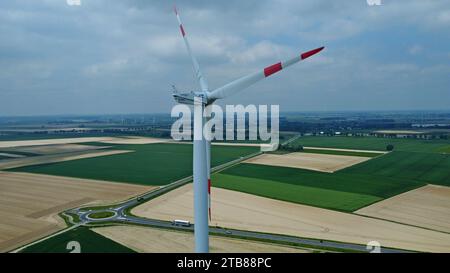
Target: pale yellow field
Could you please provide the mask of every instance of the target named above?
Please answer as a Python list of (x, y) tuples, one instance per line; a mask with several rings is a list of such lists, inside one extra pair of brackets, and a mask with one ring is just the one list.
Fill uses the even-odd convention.
[(306, 169), (324, 172), (332, 172), (360, 163), (369, 160), (369, 157), (334, 155), (299, 152), (292, 152), (294, 153), (282, 154), (263, 154), (245, 161), (245, 163), (258, 164), (265, 165), (286, 167)]
[(114, 138), (109, 140), (101, 141), (102, 143), (115, 144), (147, 144), (162, 143), (167, 142), (170, 140), (168, 139), (157, 138), (145, 137), (129, 137), (127, 138)]
[(393, 221), (427, 228), (450, 233), (450, 187), (432, 185), (428, 185), (423, 187), (395, 196), (356, 211), (357, 214), (365, 215)]
[[(147, 253), (186, 253), (193, 252), (194, 248), (194, 238), (193, 233), (171, 231), (144, 227), (130, 226), (111, 226), (92, 229), (94, 231), (135, 251)], [(309, 251), (303, 249), (278, 245), (227, 238), (216, 236), (210, 236), (210, 251), (217, 253), (304, 253)]]
[(88, 142), (96, 142), (105, 141), (113, 139), (114, 138), (108, 137), (81, 137), (79, 138), (74, 138), (52, 139), (47, 139), (31, 140), (9, 141), (0, 141), (0, 148), (18, 147), (27, 146), (47, 145), (62, 144), (68, 144)]
[(149, 191), (151, 187), (119, 183), (43, 175), (23, 173), (16, 173), (0, 172), (0, 252), (4, 252), (54, 232), (65, 227), (64, 223), (56, 218), (56, 214), (67, 209), (90, 203), (99, 203), (119, 201)]
[[(212, 187), (212, 225), (218, 225), (223, 227), (279, 234), (285, 234), (302, 237), (323, 239), (362, 244), (366, 244), (370, 241), (376, 240), (383, 246), (430, 252), (450, 252), (450, 234), (395, 223), (353, 214), (339, 212), (276, 200), (238, 192)], [(193, 198), (192, 185), (189, 184), (152, 200), (132, 210), (135, 215), (151, 218), (168, 220), (181, 219), (193, 221)]]
[(254, 143), (241, 143), (223, 142), (213, 142), (210, 144), (217, 146), (241, 146), (256, 147), (260, 147), (261, 145), (262, 144)]
[(3, 170), (20, 167), (32, 165), (53, 163), (73, 160), (80, 159), (95, 157), (105, 156), (124, 153), (132, 152), (134, 151), (122, 150), (117, 150), (97, 151), (88, 151), (76, 152), (64, 154), (57, 154), (38, 156), (28, 157), (9, 160), (0, 162), (0, 170)]
[(95, 146), (76, 144), (57, 144), (53, 145), (43, 145), (24, 147), (18, 147), (8, 150), (11, 151), (16, 151), (32, 153), (43, 155), (56, 154), (61, 153), (65, 153), (85, 151), (104, 149), (108, 147), (106, 146)]
[(254, 147), (258, 147), (267, 148), (271, 147), (271, 144), (267, 144), (263, 143), (259, 144), (260, 143), (241, 143), (223, 142), (212, 142), (212, 145), (217, 146), (239, 146)]

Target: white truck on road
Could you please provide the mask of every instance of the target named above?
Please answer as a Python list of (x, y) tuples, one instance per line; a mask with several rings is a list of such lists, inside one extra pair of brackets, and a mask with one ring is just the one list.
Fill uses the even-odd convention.
[(190, 222), (185, 220), (177, 220), (177, 219), (173, 221), (172, 224), (176, 226), (182, 226), (187, 227), (191, 226)]

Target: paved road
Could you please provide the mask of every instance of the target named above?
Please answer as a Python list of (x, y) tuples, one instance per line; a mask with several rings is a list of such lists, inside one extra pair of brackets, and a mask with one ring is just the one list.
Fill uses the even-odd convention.
[[(226, 228), (210, 227), (210, 233), (226, 236), (235, 236), (244, 237), (250, 239), (268, 240), (283, 243), (294, 243), (309, 246), (313, 248), (332, 248), (337, 250), (361, 252), (370, 252), (364, 245), (353, 244), (314, 239), (307, 239), (283, 235), (268, 234), (249, 231), (225, 229)], [(118, 215), (105, 221), (111, 222), (110, 221), (121, 223), (129, 223), (153, 227), (179, 229), (181, 230), (194, 231), (194, 224), (188, 227), (180, 226), (175, 226), (172, 222), (153, 219), (143, 218), (121, 214), (119, 212), (123, 212), (123, 208), (118, 211)], [(410, 251), (399, 250), (381, 247), (381, 253), (406, 253)], [(99, 222), (103, 222), (106, 220), (99, 220), (91, 221), (86, 217), (90, 212), (88, 213), (84, 213), (81, 217), (85, 223)]]
[[(90, 210), (88, 211), (78, 208), (67, 211), (69, 213), (74, 213), (78, 215), (82, 224), (111, 222), (143, 225), (151, 227), (168, 228), (193, 231), (194, 225), (188, 227), (180, 226), (175, 226), (172, 222), (138, 217), (127, 214), (127, 209), (134, 207), (156, 197), (192, 181), (192, 176), (177, 181), (135, 198), (133, 198), (122, 203), (114, 205), (109, 208), (105, 208), (97, 210)], [(244, 237), (251, 239), (269, 240), (282, 243), (295, 243), (320, 248), (331, 248), (339, 250), (365, 252), (369, 252), (364, 245), (337, 242), (315, 239), (307, 239), (283, 235), (268, 234), (249, 231), (237, 230), (233, 230), (215, 227), (210, 227), (210, 233), (226, 236), (235, 236)], [(230, 167), (247, 159), (262, 154), (259, 152), (235, 160), (216, 167), (212, 168), (212, 172), (219, 171)], [(113, 217), (100, 219), (95, 219), (88, 217), (91, 213), (110, 211), (114, 213)], [(387, 248), (381, 248), (381, 252), (386, 253), (408, 252), (405, 251)]]

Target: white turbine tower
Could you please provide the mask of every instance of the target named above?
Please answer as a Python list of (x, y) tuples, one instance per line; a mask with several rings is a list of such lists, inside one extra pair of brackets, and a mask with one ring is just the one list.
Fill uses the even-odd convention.
[(219, 88), (209, 91), (208, 85), (201, 71), (196, 58), (193, 54), (182, 23), (176, 7), (174, 7), (174, 11), (178, 20), (180, 30), (185, 44), (193, 65), (195, 75), (199, 83), (201, 91), (185, 93), (174, 92), (173, 97), (179, 103), (193, 105), (194, 109), (193, 173), (194, 187), (194, 217), (195, 251), (198, 253), (205, 253), (209, 252), (208, 221), (208, 213), (211, 218), (210, 186), (211, 188), (210, 173), (210, 141), (206, 140), (203, 134), (203, 126), (205, 119), (203, 114), (206, 106), (211, 104), (218, 99), (222, 99), (232, 95), (241, 90), (246, 88), (263, 79), (293, 64), (303, 60), (325, 49), (322, 47), (302, 53), (295, 57), (286, 61), (277, 63), (267, 67), (261, 70), (233, 81)]

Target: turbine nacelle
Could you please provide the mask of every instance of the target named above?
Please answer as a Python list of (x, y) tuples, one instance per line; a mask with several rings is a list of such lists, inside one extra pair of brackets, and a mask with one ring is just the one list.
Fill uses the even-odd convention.
[(208, 99), (208, 95), (207, 92), (197, 91), (199, 92), (190, 91), (192, 92), (174, 92), (172, 95), (174, 99), (177, 103), (189, 105), (194, 105), (195, 102), (201, 102), (206, 105), (211, 103), (215, 101), (214, 100)]

